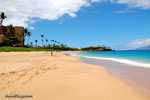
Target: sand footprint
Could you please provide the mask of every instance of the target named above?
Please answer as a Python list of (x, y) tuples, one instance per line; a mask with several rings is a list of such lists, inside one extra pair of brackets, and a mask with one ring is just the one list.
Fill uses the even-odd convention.
[(29, 81), (32, 81), (32, 78), (35, 76), (30, 76)]
[(1, 91), (5, 89), (5, 87), (2, 87), (0, 90)]

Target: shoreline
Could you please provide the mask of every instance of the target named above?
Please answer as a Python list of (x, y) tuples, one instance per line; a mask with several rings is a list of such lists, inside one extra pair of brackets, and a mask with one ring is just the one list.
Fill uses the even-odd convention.
[(139, 61), (132, 60), (128, 59), (116, 58), (107, 57), (93, 56), (89, 56), (77, 54), (69, 54), (67, 55), (74, 56), (82, 57), (94, 59), (104, 60), (113, 61), (121, 63), (126, 64), (133, 66), (142, 67), (146, 68), (150, 68), (150, 63)]
[(144, 67), (135, 66), (122, 63), (118, 62), (112, 61), (101, 59), (97, 59), (84, 57), (80, 57), (79, 60), (87, 64), (96, 65), (101, 67), (102, 65), (106, 70), (107, 72), (123, 81), (136, 89), (138, 92), (147, 97), (150, 98), (150, 78), (149, 80), (150, 72), (150, 68)]
[[(55, 56), (50, 56), (50, 53), (46, 52), (10, 52), (6, 53), (0, 53), (1, 58), (0, 59), (0, 96), (4, 100), (8, 100), (8, 98), (3, 97), (7, 94), (16, 94), (33, 95), (33, 98), (30, 98), (30, 100), (51, 100), (49, 99), (56, 100), (111, 100), (148, 100), (148, 99), (141, 95), (132, 87), (128, 85), (119, 79), (115, 77), (107, 72), (106, 71), (104, 67), (95, 66), (95, 65), (86, 64), (82, 62), (76, 57), (67, 56), (62, 52), (57, 52), (53, 55)], [(11, 100), (15, 100), (17, 98), (10, 98)]]

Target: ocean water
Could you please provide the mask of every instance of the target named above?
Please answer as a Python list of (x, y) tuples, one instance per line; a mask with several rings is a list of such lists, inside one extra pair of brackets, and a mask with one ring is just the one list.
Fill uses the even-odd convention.
[(109, 60), (118, 62), (127, 64), (132, 65), (143, 67), (149, 67), (150, 69), (150, 50), (132, 50), (128, 51), (96, 51), (82, 52), (78, 52), (73, 54), (74, 56), (76, 55), (88, 58), (99, 59), (105, 60)]

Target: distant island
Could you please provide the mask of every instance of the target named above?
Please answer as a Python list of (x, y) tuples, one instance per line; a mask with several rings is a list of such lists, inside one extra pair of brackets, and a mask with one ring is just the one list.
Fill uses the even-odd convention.
[(146, 47), (142, 47), (135, 49), (138, 50), (150, 50), (150, 46), (144, 46)]

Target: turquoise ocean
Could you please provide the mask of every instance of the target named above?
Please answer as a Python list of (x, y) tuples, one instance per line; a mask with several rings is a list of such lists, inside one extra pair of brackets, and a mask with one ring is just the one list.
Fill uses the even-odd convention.
[(139, 66), (144, 67), (150, 67), (150, 50), (130, 50), (126, 51), (94, 51), (84, 52), (80, 52), (74, 53), (74, 55), (81, 56), (83, 57), (96, 59), (109, 60), (118, 62), (127, 64)]

